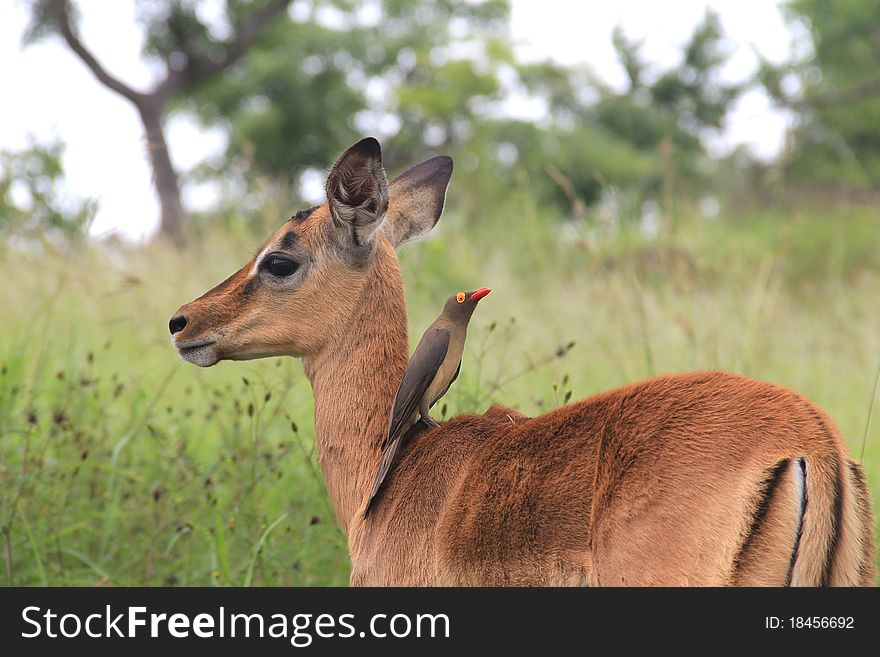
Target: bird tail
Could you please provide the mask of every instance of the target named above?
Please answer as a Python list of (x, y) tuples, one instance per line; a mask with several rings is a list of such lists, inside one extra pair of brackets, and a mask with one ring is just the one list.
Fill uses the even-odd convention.
[(396, 453), (396, 441), (387, 446), (383, 453), (368, 501), (364, 510), (364, 517), (367, 516), (378, 493), (390, 469)]

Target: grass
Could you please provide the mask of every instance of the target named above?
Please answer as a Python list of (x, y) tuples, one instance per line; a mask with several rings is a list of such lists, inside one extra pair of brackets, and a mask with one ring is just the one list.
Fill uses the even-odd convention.
[[(206, 371), (180, 362), (168, 341), (167, 320), (177, 307), (208, 289), (245, 261), (256, 245), (243, 238), (212, 234), (197, 248), (182, 254), (158, 245), (138, 248), (80, 246), (60, 251), (0, 251), (3, 319), (0, 325), (0, 562), (0, 583), (24, 585), (329, 585), (348, 583), (346, 540), (336, 526), (315, 456), (310, 389), (298, 362), (288, 358), (219, 365)], [(401, 250), (414, 343), (451, 291), (487, 286), (494, 289), (473, 320), (461, 377), (444, 400), (446, 416), (501, 401), (533, 414), (656, 373), (723, 368), (795, 388), (828, 410), (843, 429), (854, 455), (863, 459), (875, 502), (880, 498), (880, 419), (868, 424), (880, 354), (880, 325), (874, 300), (880, 295), (880, 226), (872, 210), (840, 207), (827, 217), (816, 211), (760, 211), (708, 220), (689, 214), (678, 220), (675, 236), (649, 240), (628, 224), (611, 236), (591, 223), (568, 227), (526, 202), (467, 221), (451, 212), (434, 237)]]

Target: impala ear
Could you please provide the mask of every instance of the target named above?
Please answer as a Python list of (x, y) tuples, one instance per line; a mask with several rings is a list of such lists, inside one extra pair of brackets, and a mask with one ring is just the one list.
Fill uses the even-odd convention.
[(330, 171), (325, 189), (333, 222), (341, 229), (343, 235), (357, 247), (368, 244), (385, 216), (389, 201), (389, 187), (382, 163), (381, 146), (375, 138), (369, 137), (356, 143), (344, 152)]
[(437, 156), (410, 168), (390, 183), (390, 193), (391, 199), (383, 229), (386, 236), (395, 247), (406, 242), (420, 237), (430, 231), (438, 221), (444, 207), (446, 191), (453, 171), (453, 159), (447, 156)]

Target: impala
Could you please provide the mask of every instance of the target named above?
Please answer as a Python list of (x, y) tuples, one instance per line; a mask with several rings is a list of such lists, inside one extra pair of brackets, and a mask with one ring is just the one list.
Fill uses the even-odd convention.
[(460, 415), (408, 442), (378, 503), (365, 518), (363, 512), (381, 453), (374, 438), (386, 430), (391, 406), (408, 358), (407, 320), (404, 293), (395, 248), (430, 231), (441, 216), (453, 162), (448, 156), (429, 159), (387, 183), (378, 142), (369, 137), (348, 148), (328, 174), (325, 204), (298, 213), (271, 236), (257, 256), (225, 281), (179, 309), (170, 321), (173, 343), (183, 358), (204, 368), (218, 362), (287, 355), (301, 358), (313, 391), (318, 456), (338, 522), (348, 537), (352, 585), (870, 585), (876, 576), (870, 495), (860, 466), (850, 458), (838, 428), (822, 410), (792, 390), (719, 371), (657, 377), (592, 397), (532, 418), (498, 405), (482, 415)]

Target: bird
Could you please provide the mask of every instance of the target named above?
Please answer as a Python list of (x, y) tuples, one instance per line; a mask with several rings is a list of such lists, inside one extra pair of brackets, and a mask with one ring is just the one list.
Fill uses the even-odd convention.
[[(491, 292), (487, 287), (468, 292), (458, 292), (448, 298), (440, 315), (425, 331), (411, 357), (398, 388), (392, 408), (387, 431), (382, 442), (383, 454), (364, 513), (366, 517), (399, 451), (413, 426), (420, 422), (429, 429), (441, 426), (429, 416), (429, 410), (446, 392), (459, 375), (468, 324), (479, 301)], [(374, 446), (381, 440), (380, 436), (374, 440)]]

